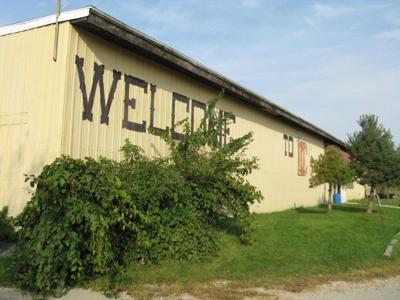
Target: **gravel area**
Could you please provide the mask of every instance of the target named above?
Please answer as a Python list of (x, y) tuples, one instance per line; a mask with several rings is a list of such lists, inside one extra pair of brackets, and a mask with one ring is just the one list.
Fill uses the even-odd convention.
[(379, 279), (361, 283), (342, 282), (342, 281), (321, 285), (314, 289), (305, 291), (298, 293), (279, 292), (274, 294), (281, 300), (400, 300), (400, 276), (387, 279)]
[[(281, 290), (276, 290), (266, 289), (258, 287), (245, 290), (252, 291), (254, 296), (245, 296), (242, 298), (248, 300), (253, 299), (298, 300), (391, 300), (400, 300), (400, 276), (387, 279), (378, 279), (360, 283), (345, 282), (339, 281), (318, 286), (311, 290), (306, 290), (299, 293), (289, 292)], [(51, 298), (49, 299), (72, 300), (102, 300), (111, 299), (98, 292), (80, 289), (72, 289), (67, 294), (60, 298)], [(7, 288), (0, 288), (0, 300), (32, 300), (31, 296), (24, 293), (17, 289)], [(183, 294), (181, 295), (173, 295), (165, 297), (154, 297), (153, 300), (201, 300), (201, 298), (195, 297), (189, 294)], [(126, 300), (134, 299), (123, 293), (119, 299)]]

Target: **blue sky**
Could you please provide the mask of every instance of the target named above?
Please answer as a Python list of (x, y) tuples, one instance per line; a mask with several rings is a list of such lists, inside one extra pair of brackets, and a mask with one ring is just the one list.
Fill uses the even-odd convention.
[[(346, 1), (256, 0), (230, 0), (130, 1), (63, 0), (64, 11), (88, 5), (93, 5), (122, 21), (174, 48), (260, 94), (340, 138), (345, 140), (348, 133), (358, 129), (356, 121), (362, 113), (373, 113), (378, 115), (384, 126), (390, 129), (396, 142), (400, 143), (400, 0), (384, 1), (352, 0)], [(54, 13), (56, 0), (24, 0), (18, 1), (0, 1), (0, 25), (21, 21)]]

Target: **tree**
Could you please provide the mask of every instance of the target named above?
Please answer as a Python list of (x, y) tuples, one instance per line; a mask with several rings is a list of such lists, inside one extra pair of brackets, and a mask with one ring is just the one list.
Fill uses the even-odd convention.
[(397, 152), (390, 131), (386, 129), (380, 124), (377, 116), (373, 115), (361, 115), (358, 122), (362, 130), (355, 132), (348, 137), (348, 143), (352, 159), (351, 166), (354, 171), (356, 176), (361, 184), (370, 186), (370, 192), (367, 211), (368, 215), (372, 212), (373, 206), (373, 202), (377, 194), (376, 186), (383, 186), (394, 183), (400, 165)]
[(327, 212), (330, 214), (332, 210), (332, 190), (339, 186), (344, 185), (353, 181), (353, 173), (347, 162), (343, 158), (341, 154), (341, 150), (335, 146), (328, 146), (326, 149), (325, 154), (321, 154), (316, 160), (311, 161), (312, 171), (313, 173), (310, 179), (310, 186), (313, 187), (323, 184), (329, 184), (329, 195), (327, 203)]
[(393, 164), (394, 168), (394, 175), (393, 177), (391, 186), (400, 187), (400, 146), (399, 146), (396, 151), (396, 154), (395, 163)]
[(400, 147), (398, 147), (396, 151), (395, 156), (391, 164), (392, 174), (391, 178), (389, 180), (384, 186), (386, 189), (386, 194), (389, 194), (394, 191), (399, 191), (400, 189)]
[(390, 175), (385, 183), (377, 185), (376, 189), (380, 192), (381, 192), (385, 195), (388, 196), (393, 192), (398, 191), (400, 187), (400, 148), (398, 148), (395, 153), (390, 165), (389, 167), (388, 165), (388, 172)]

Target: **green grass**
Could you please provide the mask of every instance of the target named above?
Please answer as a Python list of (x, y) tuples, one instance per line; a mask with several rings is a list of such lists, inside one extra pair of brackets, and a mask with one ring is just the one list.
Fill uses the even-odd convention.
[[(334, 206), (332, 215), (328, 216), (323, 207), (303, 208), (268, 214), (256, 215), (257, 229), (255, 233), (256, 242), (249, 246), (242, 245), (235, 237), (226, 233), (221, 233), (221, 249), (219, 257), (201, 262), (165, 262), (158, 265), (139, 265), (132, 263), (118, 279), (120, 288), (125, 289), (146, 284), (158, 285), (163, 284), (187, 287), (217, 280), (225, 280), (239, 282), (245, 286), (282, 286), (294, 289), (298, 286), (306, 286), (309, 282), (340, 279), (359, 279), (400, 274), (400, 258), (397, 254), (392, 260), (383, 257), (384, 250), (394, 235), (400, 231), (400, 210), (392, 209), (383, 209), (383, 215), (376, 211), (370, 216), (365, 215), (365, 204)], [(103, 278), (92, 283), (92, 287), (101, 286), (105, 282)]]
[(0, 257), (0, 287), (9, 287), (13, 286), (13, 281), (11, 277), (10, 270), (10, 268), (12, 261), (10, 257)]
[[(380, 199), (381, 204), (386, 205), (396, 206), (400, 206), (400, 198), (396, 198), (394, 199)], [(351, 200), (350, 202), (361, 204), (367, 204), (368, 199), (361, 199), (357, 200)]]
[[(358, 204), (334, 206), (332, 215), (328, 216), (323, 207), (303, 208), (268, 214), (256, 214), (257, 228), (255, 232), (255, 243), (248, 246), (242, 245), (236, 237), (225, 232), (220, 232), (220, 253), (218, 257), (199, 262), (164, 262), (157, 265), (139, 265), (133, 262), (115, 280), (117, 289), (127, 290), (134, 294), (145, 285), (168, 288), (169, 292), (188, 291), (196, 295), (192, 290), (204, 291), (213, 282), (225, 280), (244, 287), (264, 286), (269, 287), (283, 287), (296, 290), (314, 283), (329, 280), (351, 280), (387, 276), (400, 274), (400, 248), (392, 259), (383, 258), (383, 254), (387, 245), (395, 234), (400, 231), (400, 209), (383, 208), (382, 215), (376, 210), (370, 217), (365, 214), (365, 203)], [(12, 282), (5, 271), (10, 259), (0, 259), (0, 285), (8, 285)], [(103, 277), (91, 282), (86, 286), (97, 289), (109, 289), (109, 278)], [(211, 297), (222, 298), (216, 294)]]
[(396, 198), (398, 199), (383, 199), (382, 198), (381, 203), (387, 205), (400, 206), (400, 198)]

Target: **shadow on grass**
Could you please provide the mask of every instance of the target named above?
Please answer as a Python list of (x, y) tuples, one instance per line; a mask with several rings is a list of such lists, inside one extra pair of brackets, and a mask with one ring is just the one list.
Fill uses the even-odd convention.
[(233, 220), (228, 218), (220, 220), (220, 221), (218, 225), (218, 229), (219, 229), (228, 233), (228, 234), (233, 235), (239, 237), (242, 232), (240, 227), (238, 223)]
[[(355, 213), (353, 212), (360, 213), (366, 213), (366, 208), (354, 206), (342, 205), (336, 205), (332, 208), (335, 210), (346, 212), (350, 212)], [(376, 213), (375, 209), (373, 212), (374, 213)]]
[(313, 208), (297, 207), (295, 209), (297, 213), (306, 214), (325, 214), (327, 213), (325, 207), (321, 205), (317, 208)]

